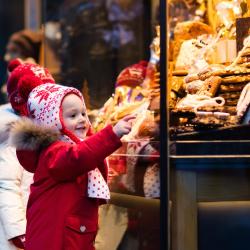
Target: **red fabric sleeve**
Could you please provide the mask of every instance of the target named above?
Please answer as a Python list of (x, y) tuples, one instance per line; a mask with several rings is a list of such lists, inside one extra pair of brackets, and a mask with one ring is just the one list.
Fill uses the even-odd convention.
[(50, 146), (49, 150), (45, 153), (45, 164), (48, 164), (49, 171), (53, 178), (60, 181), (71, 180), (87, 172), (96, 168), (108, 156), (121, 146), (121, 142), (120, 140), (113, 131), (112, 126), (108, 126), (102, 130), (94, 135), (89, 137), (81, 143), (73, 145), (67, 144), (63, 142), (59, 142), (54, 144)]

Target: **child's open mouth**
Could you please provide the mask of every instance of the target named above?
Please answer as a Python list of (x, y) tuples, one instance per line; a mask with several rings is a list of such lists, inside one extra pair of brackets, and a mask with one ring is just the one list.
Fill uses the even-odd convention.
[(86, 129), (86, 127), (78, 127), (80, 128), (76, 128), (76, 130), (80, 130), (81, 131)]

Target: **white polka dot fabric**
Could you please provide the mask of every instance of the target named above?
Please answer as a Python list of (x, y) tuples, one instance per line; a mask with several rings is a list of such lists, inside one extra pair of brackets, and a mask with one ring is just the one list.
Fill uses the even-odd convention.
[(160, 170), (158, 165), (157, 163), (152, 166), (149, 166), (146, 170), (144, 177), (144, 185), (143, 183), (144, 194), (146, 198), (159, 198), (160, 196)]
[(103, 177), (98, 168), (95, 168), (97, 169), (88, 172), (88, 197), (94, 198), (109, 199), (110, 199), (110, 192), (107, 184)]
[(126, 151), (127, 156), (126, 163), (127, 169), (126, 174), (123, 175), (121, 179), (121, 182), (124, 187), (129, 191), (131, 192), (135, 192), (135, 168), (137, 164), (140, 151), (149, 143), (149, 140), (145, 140), (143, 141), (129, 142), (127, 146), (127, 153)]

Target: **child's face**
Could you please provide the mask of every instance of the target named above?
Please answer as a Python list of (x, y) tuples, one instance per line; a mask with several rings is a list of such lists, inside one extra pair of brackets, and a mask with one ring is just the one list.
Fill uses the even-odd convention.
[(90, 125), (87, 117), (86, 110), (85, 106), (81, 99), (77, 95), (73, 94), (68, 94), (63, 100), (62, 105), (62, 109), (63, 121), (65, 126), (68, 130), (72, 132), (78, 137), (82, 139), (86, 137), (87, 132), (89, 129)]

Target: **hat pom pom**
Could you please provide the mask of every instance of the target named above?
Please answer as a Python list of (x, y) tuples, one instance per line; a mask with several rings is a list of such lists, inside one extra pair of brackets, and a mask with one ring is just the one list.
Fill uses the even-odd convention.
[(144, 60), (141, 60), (138, 64), (145, 67), (148, 65), (148, 62)]
[(44, 83), (39, 79), (39, 78), (32, 75), (24, 75), (18, 82), (18, 91), (20, 96), (26, 101), (28, 100), (28, 97), (31, 91), (36, 87)]
[(22, 64), (22, 61), (19, 59), (15, 59), (11, 61), (8, 65), (8, 71), (11, 72), (20, 65)]

